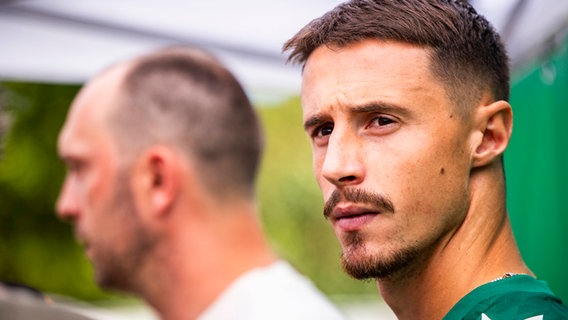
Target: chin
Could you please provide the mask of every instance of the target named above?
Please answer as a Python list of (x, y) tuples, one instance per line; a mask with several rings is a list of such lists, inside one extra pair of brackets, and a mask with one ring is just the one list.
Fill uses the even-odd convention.
[(379, 250), (371, 250), (365, 242), (363, 242), (360, 236), (354, 236), (350, 241), (348, 245), (344, 246), (341, 261), (344, 271), (352, 277), (359, 280), (376, 279), (387, 279), (399, 274), (405, 273), (405, 271), (410, 269), (419, 256), (419, 250), (414, 247), (408, 247), (396, 250), (381, 251)]

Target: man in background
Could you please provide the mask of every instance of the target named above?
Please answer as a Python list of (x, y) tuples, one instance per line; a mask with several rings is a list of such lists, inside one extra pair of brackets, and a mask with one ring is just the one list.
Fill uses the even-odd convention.
[(210, 55), (197, 49), (177, 47), (162, 50), (113, 66), (89, 82), (75, 98), (59, 136), (58, 151), (67, 168), (67, 173), (57, 204), (58, 216), (74, 224), (77, 237), (94, 266), (96, 280), (102, 287), (133, 293), (145, 299), (165, 319), (340, 319), (341, 315), (311, 283), (285, 262), (277, 258), (268, 246), (259, 223), (255, 197), (255, 185), (263, 144), (260, 126), (254, 110), (240, 85), (229, 71)]
[(324, 214), (331, 224), (343, 249), (342, 260), (345, 271), (357, 279), (376, 279), (380, 293), (399, 319), (568, 319), (568, 310), (543, 281), (538, 281), (523, 261), (516, 245), (506, 207), (505, 180), (502, 157), (512, 133), (512, 112), (509, 103), (509, 73), (507, 56), (498, 34), (465, 0), (353, 0), (344, 3), (307, 25), (284, 45), (290, 60), (303, 65), (302, 103), (304, 127), (312, 142), (314, 174), (326, 200)]

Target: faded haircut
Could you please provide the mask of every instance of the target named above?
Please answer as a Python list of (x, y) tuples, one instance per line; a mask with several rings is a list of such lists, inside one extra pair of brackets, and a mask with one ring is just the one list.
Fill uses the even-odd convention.
[(352, 0), (341, 4), (308, 24), (284, 44), (283, 51), (288, 51), (290, 62), (304, 65), (313, 51), (322, 45), (342, 47), (362, 40), (373, 39), (384, 41), (399, 41), (426, 48), (431, 54), (431, 69), (435, 77), (445, 85), (449, 97), (459, 109), (461, 116), (466, 115), (485, 93), (489, 93), (494, 101), (509, 100), (509, 68), (507, 54), (499, 35), (485, 18), (477, 13), (473, 7), (465, 1), (453, 0)]
[(111, 128), (123, 153), (130, 153), (131, 157), (152, 144), (162, 144), (174, 147), (181, 152), (197, 166), (199, 179), (213, 195), (217, 195), (221, 199), (229, 195), (238, 195), (253, 196), (255, 182), (263, 146), (261, 127), (254, 109), (239, 82), (224, 66), (211, 55), (195, 48), (171, 47), (141, 57), (133, 62), (121, 85), (120, 104), (110, 116)]

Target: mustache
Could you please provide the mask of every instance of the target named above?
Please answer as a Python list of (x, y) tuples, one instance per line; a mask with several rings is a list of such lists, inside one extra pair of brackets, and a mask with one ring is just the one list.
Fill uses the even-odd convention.
[(392, 201), (387, 196), (380, 194), (360, 189), (349, 188), (341, 191), (335, 188), (330, 197), (325, 203), (323, 213), (325, 218), (327, 219), (331, 213), (342, 199), (345, 201), (358, 204), (372, 205), (372, 206), (380, 209), (380, 211), (394, 213), (395, 210)]

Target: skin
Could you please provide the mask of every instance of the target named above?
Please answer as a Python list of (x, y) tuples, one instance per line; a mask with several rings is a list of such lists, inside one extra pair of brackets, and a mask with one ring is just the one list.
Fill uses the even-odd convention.
[(268, 246), (257, 219), (257, 209), (253, 199), (246, 197), (230, 197), (221, 201), (200, 182), (197, 163), (170, 144), (150, 144), (138, 153), (117, 146), (108, 120), (112, 109), (116, 108), (121, 97), (120, 86), (126, 73), (133, 65), (126, 63), (116, 66), (95, 78), (84, 87), (74, 101), (59, 137), (58, 151), (68, 170), (56, 207), (59, 217), (73, 223), (78, 240), (84, 244), (86, 254), (93, 264), (97, 282), (103, 287), (132, 293), (141, 297), (154, 307), (162, 320), (193, 319), (206, 309), (226, 287), (242, 274), (253, 268), (267, 266), (276, 260)]
[[(150, 237), (134, 211), (132, 201), (129, 197), (123, 197), (128, 191), (124, 175), (124, 169), (119, 168), (119, 153), (114, 144), (110, 135), (101, 132), (101, 128), (109, 129), (106, 123), (106, 109), (97, 106), (111, 106), (117, 93), (115, 85), (125, 68), (109, 74), (109, 81), (93, 83), (89, 90), (82, 91), (73, 104), (67, 120), (60, 134), (58, 143), (59, 154), (66, 164), (68, 170), (57, 205), (57, 210), (61, 218), (68, 220), (76, 225), (76, 237), (84, 245), (86, 254), (95, 266), (95, 277), (98, 283), (105, 287), (116, 287), (125, 290), (129, 285), (127, 275), (137, 269), (136, 265), (141, 263), (143, 258), (142, 246)], [(109, 94), (99, 94), (106, 91)]]
[[(456, 108), (449, 99), (442, 83), (433, 76), (430, 69), (429, 51), (406, 43), (365, 40), (342, 47), (322, 46), (313, 52), (305, 65), (302, 88), (303, 124), (312, 143), (314, 173), (326, 202), (326, 215), (343, 249), (343, 261), (349, 273), (349, 265), (385, 264), (391, 267), (376, 278), (382, 296), (400, 319), (441, 319), (458, 300), (474, 288), (507, 272), (530, 273), (522, 261), (514, 241), (504, 204), (504, 184), (499, 157), (505, 149), (511, 133), (512, 117), (510, 105), (503, 101), (493, 102), (487, 93), (466, 119), (457, 116)], [(362, 201), (351, 196), (350, 190), (376, 194), (381, 201)], [(392, 264), (401, 253), (404, 261)], [(335, 193), (336, 201), (330, 200)]]

